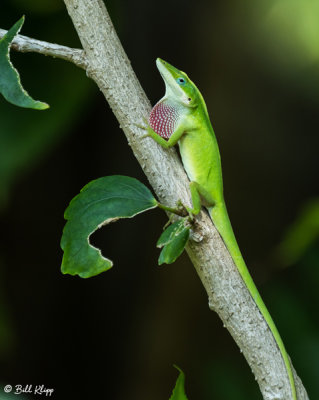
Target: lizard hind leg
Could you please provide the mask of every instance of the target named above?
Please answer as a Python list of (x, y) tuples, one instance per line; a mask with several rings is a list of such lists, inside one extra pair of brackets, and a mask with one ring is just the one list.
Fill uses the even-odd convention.
[(200, 194), (198, 186), (199, 186), (195, 181), (191, 181), (189, 187), (190, 187), (191, 197), (193, 208), (186, 207), (187, 211), (191, 214), (193, 215), (197, 215), (200, 211), (201, 207), (201, 201)]
[(187, 211), (192, 215), (196, 215), (200, 212), (201, 206), (202, 204), (207, 207), (213, 207), (215, 204), (215, 202), (210, 194), (199, 184), (195, 181), (191, 181), (189, 186), (190, 188), (192, 202), (193, 208), (186, 207)]
[(189, 186), (191, 195), (192, 204), (193, 208), (186, 206), (180, 199), (178, 202), (179, 207), (180, 207), (187, 211), (190, 221), (191, 221), (195, 220), (193, 216), (198, 214), (200, 212), (201, 206), (201, 201), (200, 194), (197, 187), (197, 183), (193, 181), (191, 181)]
[(195, 181), (191, 181), (190, 186), (191, 197), (193, 206), (193, 210), (186, 207), (188, 212), (189, 212), (194, 215), (196, 215), (200, 212), (201, 206), (202, 204), (206, 207), (213, 207), (216, 203), (212, 195), (202, 186)]

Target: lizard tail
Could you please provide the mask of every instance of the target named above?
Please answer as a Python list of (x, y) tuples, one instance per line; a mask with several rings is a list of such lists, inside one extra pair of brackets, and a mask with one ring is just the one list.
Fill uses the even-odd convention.
[(290, 383), (291, 391), (293, 400), (297, 400), (297, 397), (294, 378), (290, 360), (278, 331), (256, 287), (250, 275), (237, 243), (228, 215), (225, 203), (221, 202), (212, 207), (208, 208), (209, 213), (214, 224), (221, 236), (240, 274), (254, 301), (268, 325), (279, 348), (286, 368)]

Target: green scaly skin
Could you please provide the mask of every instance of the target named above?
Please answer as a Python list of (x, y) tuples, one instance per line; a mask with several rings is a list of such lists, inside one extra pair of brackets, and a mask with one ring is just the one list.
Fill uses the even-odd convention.
[(148, 125), (148, 135), (165, 148), (171, 147), (178, 143), (184, 167), (191, 182), (190, 187), (192, 198), (193, 208), (188, 211), (195, 215), (199, 212), (202, 204), (207, 208), (214, 224), (221, 236), (247, 288), (268, 325), (279, 348), (286, 368), (290, 383), (292, 400), (297, 400), (295, 384), (291, 364), (280, 335), (250, 275), (240, 251), (229, 219), (223, 196), (223, 187), (221, 163), (218, 145), (208, 114), (205, 102), (201, 94), (195, 85), (184, 72), (177, 69), (168, 63), (158, 58), (156, 63), (166, 86), (165, 96), (159, 101), (173, 106), (177, 110), (179, 116), (169, 140), (165, 140)]

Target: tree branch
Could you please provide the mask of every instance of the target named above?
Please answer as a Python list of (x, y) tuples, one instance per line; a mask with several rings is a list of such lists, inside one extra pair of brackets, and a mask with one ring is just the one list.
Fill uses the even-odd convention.
[[(85, 52), (85, 58), (82, 50), (69, 49), (65, 52), (56, 52), (54, 47), (49, 46), (50, 51), (45, 50), (48, 44), (27, 38), (23, 40), (37, 44), (28, 46), (15, 44), (17, 51), (34, 51), (66, 59), (86, 69), (87, 73), (96, 83), (109, 103), (122, 128), (135, 155), (161, 202), (174, 207), (179, 199), (185, 204), (190, 205), (189, 184), (186, 174), (174, 149), (164, 150), (150, 138), (140, 139), (143, 134), (136, 124), (140, 124), (150, 111), (150, 104), (133, 70), (117, 36), (104, 4), (102, 0), (64, 0)], [(217, 312), (243, 353), (255, 376), (265, 400), (283, 399), (288, 400), (292, 399), (288, 375), (282, 357), (271, 332), (241, 278), (236, 267), (221, 238), (206, 212), (202, 211), (197, 218), (192, 238), (187, 247), (187, 251), (208, 294), (209, 307)], [(297, 374), (294, 371), (298, 400), (307, 400), (308, 396)], [(79, 52), (76, 63), (74, 56), (70, 56), (69, 50)], [(43, 50), (38, 50), (39, 42)]]
[[(55, 58), (59, 58), (73, 63), (77, 66), (83, 69), (87, 69), (87, 61), (84, 50), (79, 49), (75, 49), (60, 45), (38, 40), (21, 35), (17, 35), (12, 42), (11, 48), (17, 51), (24, 52), (34, 52), (42, 54), (47, 56), (51, 56)], [(0, 40), (7, 32), (6, 30), (0, 29)]]
[[(64, 0), (70, 16), (77, 31), (88, 60), (87, 74), (95, 81), (109, 103), (122, 128), (135, 155), (161, 202), (174, 206), (180, 198), (184, 204), (190, 205), (189, 182), (174, 149), (164, 150), (150, 138), (140, 139), (143, 134), (136, 124), (141, 123), (149, 114), (150, 104), (132, 68), (116, 33), (102, 0)], [(283, 360), (272, 334), (241, 278), (237, 269), (220, 236), (206, 213), (202, 211), (197, 219), (197, 226), (194, 230), (193, 240), (188, 241), (187, 251), (208, 294), (210, 308), (216, 311), (239, 346), (253, 371), (264, 398), (268, 400), (283, 399), (287, 400), (292, 398), (289, 380)], [(295, 374), (297, 390), (299, 400), (308, 400), (307, 394), (298, 376)]]

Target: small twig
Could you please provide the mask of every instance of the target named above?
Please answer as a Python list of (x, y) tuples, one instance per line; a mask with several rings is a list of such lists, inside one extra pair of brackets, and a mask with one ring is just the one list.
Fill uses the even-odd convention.
[[(61, 45), (38, 40), (21, 35), (17, 35), (12, 42), (11, 47), (13, 49), (20, 52), (34, 52), (49, 56), (56, 58), (60, 58), (73, 63), (77, 66), (83, 69), (87, 69), (87, 59), (84, 50), (80, 49), (76, 49)], [(7, 32), (6, 30), (0, 29), (0, 40)]]

